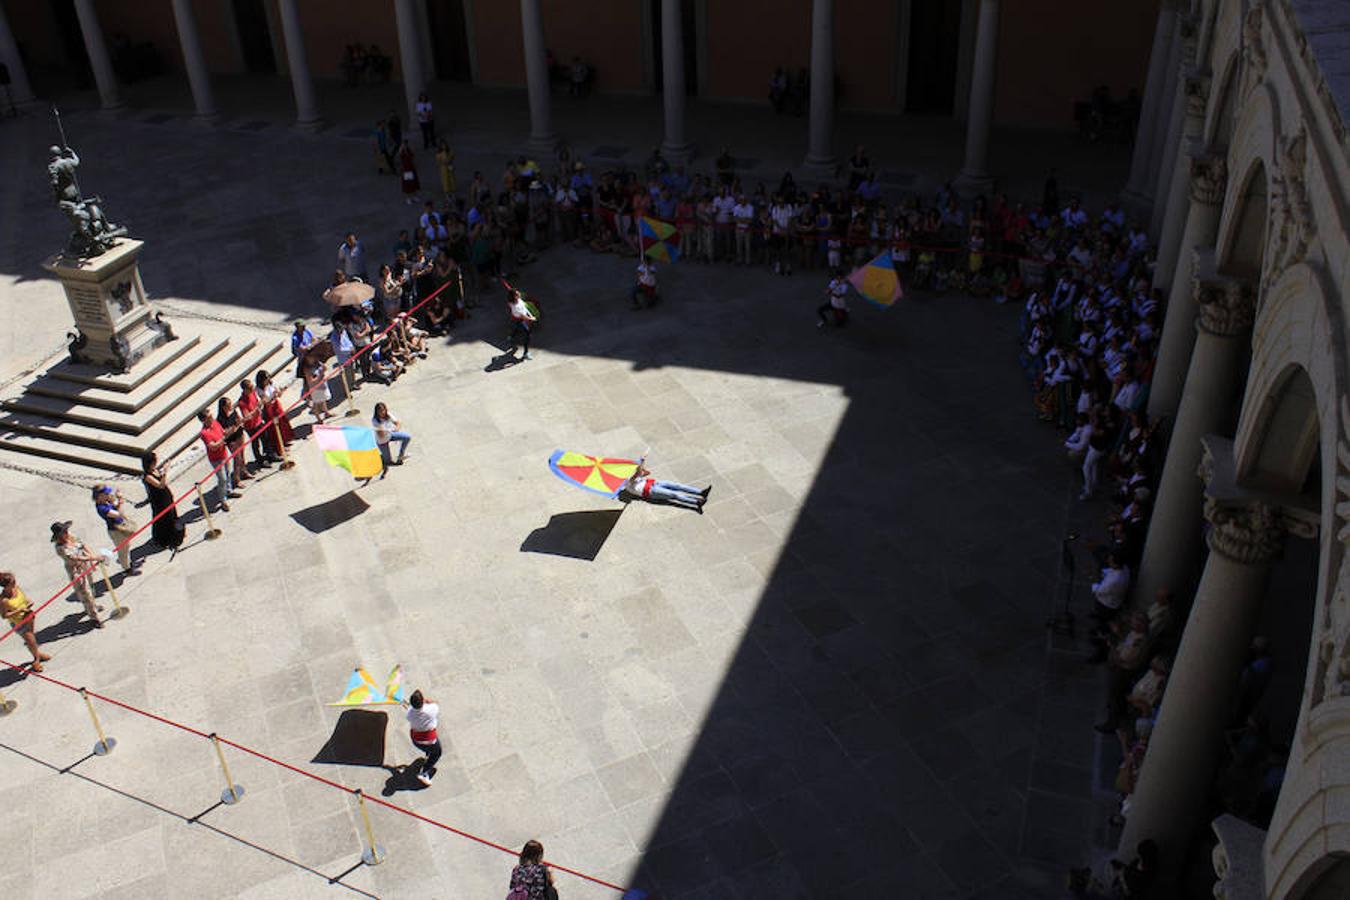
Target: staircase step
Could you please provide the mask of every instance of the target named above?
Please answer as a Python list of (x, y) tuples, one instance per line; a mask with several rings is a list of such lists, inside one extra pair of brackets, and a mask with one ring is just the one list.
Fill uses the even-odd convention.
[(230, 369), (256, 346), (256, 341), (251, 339), (239, 344), (226, 342), (219, 353), (212, 356), (208, 363), (167, 382), (161, 392), (142, 408), (131, 413), (95, 407), (89, 407), (47, 397), (25, 394), (17, 398), (5, 400), (0, 406), (9, 412), (84, 425), (103, 430), (139, 435), (151, 428), (165, 413), (174, 409), (187, 397), (214, 380), (223, 371)]
[(0, 433), (0, 450), (6, 450), (34, 457), (34, 468), (42, 468), (41, 459), (58, 461), (109, 472), (132, 475), (140, 474), (139, 458), (115, 451), (73, 444), (39, 435), (21, 432)]
[(115, 390), (61, 378), (46, 374), (24, 388), (25, 396), (42, 396), (59, 402), (132, 414), (154, 401), (160, 394), (179, 379), (193, 372), (221, 351), (229, 342), (228, 337), (213, 337), (205, 342), (197, 335), (188, 340), (187, 352), (180, 354), (175, 365), (163, 367), (130, 392)]
[(136, 364), (130, 372), (118, 374), (110, 373), (100, 367), (74, 363), (67, 359), (56, 364), (49, 369), (47, 374), (53, 378), (100, 388), (121, 393), (129, 393), (173, 363), (196, 345), (199, 339), (195, 337), (191, 339), (183, 338), (157, 348)]
[[(24, 411), (13, 411), (0, 421), (1, 428), (67, 444), (107, 451), (137, 458), (146, 450), (155, 449), (190, 423), (195, 423), (198, 411), (225, 394), (234, 392), (238, 379), (266, 366), (269, 371), (280, 371), (289, 363), (289, 352), (279, 341), (259, 347), (251, 340), (227, 355), (228, 362), (209, 366), (210, 374), (195, 374), (186, 390), (174, 390), (172, 401), (157, 402), (138, 413), (136, 427), (130, 427), (130, 421), (116, 423), (97, 416), (81, 416), (82, 421), (66, 420), (55, 421), (47, 415)], [(119, 414), (106, 411), (91, 411), (113, 418)], [(180, 452), (189, 442), (173, 448), (173, 453)]]

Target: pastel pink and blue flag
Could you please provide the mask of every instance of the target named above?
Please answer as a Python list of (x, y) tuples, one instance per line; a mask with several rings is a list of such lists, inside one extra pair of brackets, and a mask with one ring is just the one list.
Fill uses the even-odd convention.
[(354, 478), (363, 479), (379, 475), (383, 470), (383, 463), (373, 429), (357, 426), (340, 426), (316, 425), (313, 430), (317, 445), (330, 465), (348, 470)]

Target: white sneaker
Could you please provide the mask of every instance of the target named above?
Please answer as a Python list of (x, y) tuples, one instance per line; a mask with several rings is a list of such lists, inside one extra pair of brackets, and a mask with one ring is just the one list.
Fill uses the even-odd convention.
[(429, 786), (432, 782), (432, 777), (424, 772), (419, 772), (416, 777), (419, 782), (425, 786)]

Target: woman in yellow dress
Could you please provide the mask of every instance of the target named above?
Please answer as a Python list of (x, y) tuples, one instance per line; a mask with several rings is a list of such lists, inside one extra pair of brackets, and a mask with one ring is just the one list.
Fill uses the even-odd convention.
[(42, 662), (49, 660), (50, 656), (42, 652), (36, 638), (32, 605), (26, 595), (18, 586), (12, 573), (0, 571), (0, 609), (6, 622), (20, 635), (33, 657), (30, 669), (35, 672), (43, 672)]
[(454, 169), (454, 152), (449, 146), (447, 141), (442, 139), (439, 143), (435, 154), (435, 158), (438, 166), (443, 192), (446, 197), (454, 195), (456, 187)]

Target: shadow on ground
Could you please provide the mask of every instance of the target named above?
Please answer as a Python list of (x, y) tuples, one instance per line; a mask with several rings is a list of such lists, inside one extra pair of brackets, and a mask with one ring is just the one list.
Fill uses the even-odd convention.
[(319, 763), (376, 767), (384, 767), (385, 743), (388, 715), (382, 711), (359, 709), (347, 709), (342, 712), (329, 739), (310, 762)]
[(291, 514), (292, 519), (311, 533), (319, 534), (353, 519), (367, 511), (370, 506), (354, 491), (350, 491), (333, 499), (301, 510)]
[(538, 553), (591, 561), (595, 560), (626, 507), (617, 509), (570, 512), (552, 515), (546, 525), (532, 531), (521, 545), (521, 552)]

